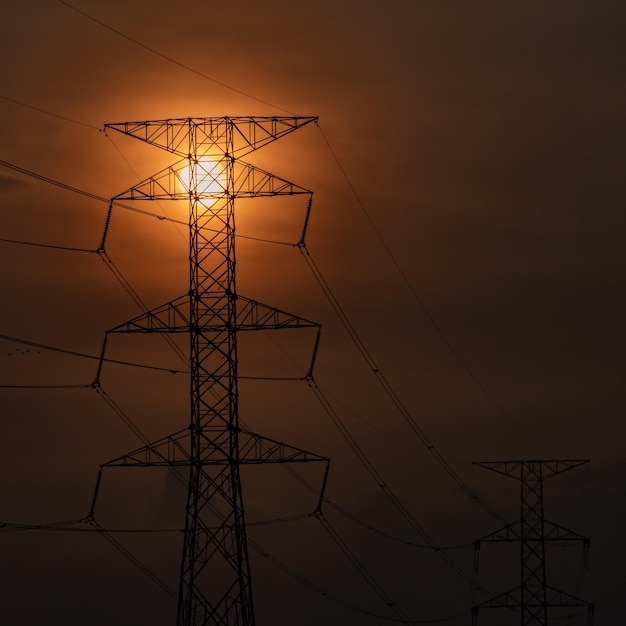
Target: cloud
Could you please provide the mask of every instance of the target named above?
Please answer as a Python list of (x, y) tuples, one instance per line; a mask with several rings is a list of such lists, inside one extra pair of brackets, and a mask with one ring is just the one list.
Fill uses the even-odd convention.
[(27, 188), (29, 182), (22, 180), (11, 177), (4, 176), (0, 174), (0, 189), (7, 191), (12, 191)]

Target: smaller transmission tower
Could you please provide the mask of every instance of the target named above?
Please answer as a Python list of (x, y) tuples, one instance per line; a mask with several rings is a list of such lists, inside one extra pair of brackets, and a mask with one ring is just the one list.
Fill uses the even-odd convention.
[(520, 611), (521, 626), (548, 626), (548, 608), (588, 607), (588, 624), (592, 623), (594, 606), (572, 595), (547, 585), (545, 548), (546, 542), (583, 542), (586, 557), (589, 540), (575, 532), (549, 521), (544, 517), (543, 480), (590, 462), (586, 460), (518, 460), (507, 461), (478, 462), (473, 464), (520, 481), (521, 493), (521, 515), (519, 520), (505, 526), (475, 542), (477, 551), (481, 542), (519, 542), (521, 550), (521, 578), (519, 586), (495, 596), (472, 608), (472, 625), (476, 626), (479, 609), (488, 608), (503, 608)]

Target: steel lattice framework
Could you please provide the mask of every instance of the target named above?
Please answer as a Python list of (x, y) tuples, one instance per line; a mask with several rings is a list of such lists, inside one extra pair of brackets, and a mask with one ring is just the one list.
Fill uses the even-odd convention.
[(209, 117), (106, 124), (105, 129), (115, 130), (179, 156), (179, 161), (117, 196), (114, 200), (187, 200), (189, 207), (189, 293), (112, 329), (108, 333), (184, 332), (190, 334), (191, 410), (189, 427), (103, 465), (189, 467), (189, 474), (177, 620), (177, 626), (221, 625), (226, 626), (253, 626), (254, 616), (240, 474), (241, 464), (323, 461), (327, 459), (241, 429), (238, 416), (237, 359), (237, 332), (252, 329), (313, 328), (318, 330), (309, 373), (310, 377), (320, 334), (318, 324), (237, 295), (235, 280), (235, 202), (237, 198), (301, 194), (311, 196), (310, 191), (240, 160), (243, 156), (318, 119), (314, 117)]
[(521, 626), (548, 626), (548, 608), (579, 607), (588, 607), (588, 623), (592, 624), (593, 605), (547, 584), (545, 546), (547, 542), (582, 542), (586, 551), (590, 540), (577, 533), (545, 519), (543, 499), (543, 480), (585, 464), (589, 460), (519, 460), (508, 461), (479, 462), (474, 464), (520, 481), (521, 493), (521, 515), (519, 520), (503, 527), (476, 542), (477, 550), (482, 542), (520, 542), (521, 552), (521, 582), (519, 586), (496, 596), (472, 608), (473, 624), (477, 623), (478, 610), (482, 608), (504, 608), (520, 610)]

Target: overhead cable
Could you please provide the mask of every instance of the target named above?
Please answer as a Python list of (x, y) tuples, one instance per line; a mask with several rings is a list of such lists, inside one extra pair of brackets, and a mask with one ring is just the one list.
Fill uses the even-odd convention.
[(6, 96), (0, 94), (0, 98), (30, 109), (34, 110), (41, 113), (58, 118), (65, 121), (95, 130), (101, 132), (102, 129), (87, 123), (46, 110)]
[[(394, 507), (425, 542), (429, 544), (437, 555), (454, 571), (463, 579), (472, 585), (476, 584), (472, 577), (468, 574), (449, 556), (441, 549), (430, 535), (414, 517), (384, 480), (348, 430), (312, 378), (307, 382), (323, 408), (364, 467)], [(487, 591), (480, 586), (476, 587), (481, 591)]]
[(467, 495), (493, 517), (501, 523), (505, 523), (504, 519), (483, 501), (460, 476), (430, 440), (388, 381), (379, 367), (374, 360), (341, 306), (309, 252), (306, 246), (300, 246), (300, 250), (313, 275), (354, 344), (385, 392), (414, 433), (437, 462), (445, 471), (461, 488)]
[(405, 612), (401, 610), (369, 572), (358, 558), (327, 520), (321, 512), (316, 516), (322, 526), (331, 538), (352, 564), (366, 582), (373, 590), (393, 611), (400, 619), (406, 622), (410, 621)]
[(526, 436), (545, 449), (555, 452), (556, 451), (531, 433), (516, 420), (509, 413), (493, 396), (481, 382), (453, 345), (426, 306), (397, 260), (395, 255), (385, 240), (362, 200), (336, 153), (319, 124), (317, 125), (324, 140), (358, 205), (362, 211), (380, 243), (404, 283), (433, 328), (455, 359), (481, 392), (497, 410), (501, 414)]
[[(102, 196), (81, 189), (50, 178), (4, 160), (0, 160), (0, 165), (7, 168), (46, 183), (53, 185), (71, 192), (79, 194), (97, 201), (109, 204), (111, 200)], [(147, 216), (155, 218), (161, 221), (169, 221), (180, 224), (187, 225), (187, 223), (182, 221), (166, 217), (128, 205), (115, 201), (115, 206)]]
[(200, 77), (210, 81), (236, 93), (258, 102), (272, 107), (289, 114), (293, 115), (294, 113), (282, 107), (252, 95), (251, 94), (227, 84), (187, 65), (165, 54), (114, 28), (84, 11), (77, 8), (64, 0), (57, 0), (63, 5), (95, 23), (134, 44), (177, 66), (182, 68)]
[[(0, 339), (34, 347), (44, 350), (52, 351), (88, 359), (101, 360), (100, 356), (84, 353), (32, 341), (21, 338), (0, 334)], [(104, 358), (105, 362), (153, 370), (166, 372), (175, 374), (188, 372), (171, 368), (166, 368), (114, 359)]]
[(19, 240), (10, 239), (6, 238), (0, 238), (1, 242), (17, 244), (36, 247), (68, 251), (81, 252), (93, 253), (97, 253), (97, 249), (92, 249), (80, 248), (56, 245), (48, 244)]

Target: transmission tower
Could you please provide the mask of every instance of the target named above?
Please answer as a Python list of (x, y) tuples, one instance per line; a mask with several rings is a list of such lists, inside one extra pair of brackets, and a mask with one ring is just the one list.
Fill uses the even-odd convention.
[(179, 156), (179, 161), (115, 197), (113, 202), (124, 200), (185, 200), (189, 206), (189, 293), (107, 331), (111, 333), (188, 333), (190, 340), (190, 418), (188, 427), (103, 465), (189, 467), (177, 617), (177, 626), (251, 626), (255, 625), (240, 473), (242, 464), (320, 461), (328, 463), (327, 459), (241, 429), (238, 416), (237, 336), (240, 331), (265, 329), (312, 328), (317, 331), (308, 377), (312, 375), (320, 325), (236, 294), (235, 276), (235, 199), (297, 194), (308, 196), (310, 209), (312, 192), (240, 160), (246, 155), (318, 119), (314, 117), (208, 117), (106, 124), (105, 129), (117, 131)]
[(589, 540), (575, 532), (544, 519), (543, 486), (544, 480), (585, 464), (589, 460), (519, 460), (509, 461), (477, 462), (473, 464), (520, 481), (521, 511), (520, 519), (503, 527), (475, 542), (477, 551), (481, 542), (519, 542), (521, 550), (521, 581), (519, 586), (498, 595), (472, 608), (472, 624), (476, 626), (479, 609), (490, 608), (502, 608), (520, 610), (521, 626), (548, 626), (548, 608), (588, 607), (588, 624), (592, 623), (594, 606), (574, 596), (547, 585), (545, 548), (546, 542), (582, 542), (586, 557)]

